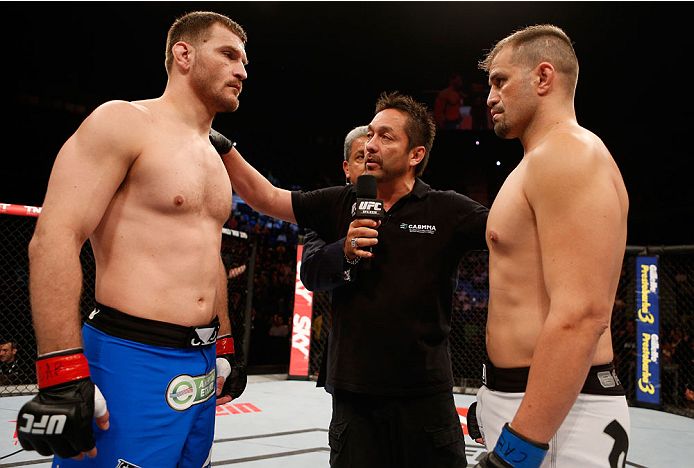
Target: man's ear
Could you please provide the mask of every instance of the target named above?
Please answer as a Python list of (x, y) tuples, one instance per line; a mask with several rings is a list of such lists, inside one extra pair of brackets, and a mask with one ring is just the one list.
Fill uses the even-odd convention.
[(187, 73), (190, 69), (194, 54), (194, 48), (189, 44), (183, 41), (179, 41), (172, 46), (173, 59), (174, 65), (180, 69), (182, 73)]
[(423, 160), (426, 153), (426, 150), (424, 146), (417, 146), (410, 151), (410, 166), (415, 166), (419, 164)]
[(556, 76), (556, 71), (554, 67), (551, 63), (547, 62), (542, 62), (536, 67), (535, 72), (535, 78), (536, 78), (538, 94), (543, 95), (547, 95), (554, 85), (554, 83)]

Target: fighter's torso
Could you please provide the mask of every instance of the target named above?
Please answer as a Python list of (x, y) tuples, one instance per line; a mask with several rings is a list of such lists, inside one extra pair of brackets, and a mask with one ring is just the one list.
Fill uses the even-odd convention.
[(543, 279), (538, 237), (532, 209), (524, 195), (522, 187), (525, 170), (525, 160), (521, 162), (508, 177), (499, 191), (490, 211), (487, 223), (486, 238), (489, 250), (489, 272), (490, 296), (487, 332), (487, 349), (490, 358), (496, 367), (522, 367), (530, 364), (535, 343), (548, 310), (549, 302)]
[[(550, 308), (550, 301), (543, 273), (542, 255), (534, 211), (525, 194), (525, 190), (529, 158), (534, 156), (526, 154), (524, 158), (508, 177), (496, 197), (488, 216), (486, 238), (489, 250), (489, 271), (490, 297), (487, 330), (487, 349), (490, 360), (497, 367), (504, 368), (523, 367), (530, 365), (537, 340)], [(603, 185), (605, 201), (617, 206), (621, 216), (620, 225), (610, 226), (611, 232), (618, 232), (622, 247), (610, 253), (613, 257), (604, 259), (607, 264), (612, 265), (615, 272), (619, 270), (624, 252), (623, 247), (626, 237), (626, 215), (628, 208), (627, 194), (618, 169), (606, 148), (601, 143), (593, 148), (586, 146), (586, 151), (594, 151), (592, 159), (594, 169), (593, 176)], [(593, 364), (604, 364), (612, 359), (610, 329), (600, 337)], [(617, 275), (610, 279), (609, 290), (616, 291)], [(570, 238), (564, 242), (572, 243)]]
[(146, 141), (137, 142), (141, 150), (114, 196), (97, 228), (90, 238), (94, 250), (97, 268), (96, 298), (99, 302), (132, 315), (184, 325), (197, 325), (207, 323), (215, 316), (213, 308), (220, 261), (221, 228), (230, 214), (232, 194), (230, 182), (221, 160), (207, 140), (187, 126), (170, 121), (150, 109)]

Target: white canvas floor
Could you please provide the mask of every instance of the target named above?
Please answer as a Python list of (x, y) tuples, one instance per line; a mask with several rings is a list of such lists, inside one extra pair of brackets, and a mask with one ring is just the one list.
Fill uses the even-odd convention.
[[(284, 375), (251, 376), (245, 394), (236, 401), (218, 408), (212, 466), (234, 465), (239, 468), (328, 468), (329, 453), (327, 432), (331, 413), (331, 397), (322, 389), (316, 388), (315, 382), (287, 380)], [(630, 408), (632, 427), (626, 466), (638, 468), (688, 468), (694, 466), (694, 419), (642, 408)], [(0, 397), (0, 458), (0, 468), (27, 467), (46, 468), (50, 467), (50, 458), (41, 456), (37, 453), (22, 451), (16, 439), (14, 422), (19, 409), (31, 396)], [(466, 436), (467, 457), (471, 467), (486, 450)], [(458, 408), (468, 408), (475, 396), (455, 394), (455, 398)]]

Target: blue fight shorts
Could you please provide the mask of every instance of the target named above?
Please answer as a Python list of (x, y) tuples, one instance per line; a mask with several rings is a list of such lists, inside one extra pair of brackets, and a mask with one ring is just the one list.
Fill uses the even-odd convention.
[(93, 425), (98, 456), (81, 460), (53, 458), (53, 468), (131, 468), (202, 468), (210, 466), (215, 422), (215, 371), (216, 351), (214, 345), (220, 324), (217, 319), (211, 324), (199, 327), (186, 327), (134, 317), (98, 304), (83, 327), (84, 353), (88, 361), (92, 379), (104, 395), (110, 415), (110, 427), (105, 432)]

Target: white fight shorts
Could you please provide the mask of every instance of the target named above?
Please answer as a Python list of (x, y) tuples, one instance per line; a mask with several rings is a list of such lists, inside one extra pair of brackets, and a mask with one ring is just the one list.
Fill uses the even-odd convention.
[[(549, 450), (540, 468), (624, 468), (629, 443), (630, 419), (626, 399), (624, 395), (581, 393), (560, 428), (549, 443)], [(505, 392), (483, 386), (478, 390), (476, 411), (479, 426), (487, 450), (493, 450), (504, 424), (511, 421), (517, 411), (524, 396), (524, 392)], [(597, 375), (591, 371), (592, 376)]]

